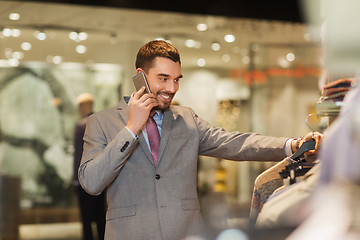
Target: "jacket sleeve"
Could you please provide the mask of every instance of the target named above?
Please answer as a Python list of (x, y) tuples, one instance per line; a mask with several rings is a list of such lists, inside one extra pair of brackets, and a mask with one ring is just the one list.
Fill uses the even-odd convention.
[(80, 167), (78, 173), (80, 183), (86, 192), (93, 195), (98, 195), (117, 177), (126, 161), (129, 157), (137, 145), (138, 141), (124, 126), (113, 139), (108, 142), (108, 138), (100, 123), (96, 117), (96, 114), (89, 117), (86, 128), (84, 138), (84, 150)]
[(199, 151), (199, 155), (204, 155), (238, 161), (280, 161), (286, 157), (285, 150), (285, 144), (288, 138), (265, 136), (254, 133), (228, 132), (222, 128), (215, 127), (199, 117), (193, 112), (193, 116), (196, 123), (200, 138)]

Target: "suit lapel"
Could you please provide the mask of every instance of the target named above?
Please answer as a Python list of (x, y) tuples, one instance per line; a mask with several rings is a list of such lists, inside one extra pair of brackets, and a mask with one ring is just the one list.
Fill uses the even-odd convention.
[(161, 158), (165, 149), (167, 143), (169, 138), (173, 120), (173, 113), (171, 109), (169, 107), (164, 113), (163, 121), (162, 126), (162, 130), (159, 152), (158, 160), (158, 164), (160, 164)]
[(128, 121), (129, 113), (129, 108), (128, 103), (129, 99), (128, 97), (124, 97), (120, 102), (117, 107), (119, 114), (123, 121), (125, 125)]
[[(122, 99), (117, 107), (118, 111), (120, 116), (124, 122), (125, 126), (128, 121), (129, 113), (129, 109), (128, 102), (130, 98), (128, 97), (126, 97)], [(141, 131), (138, 135), (139, 144), (143, 150), (149, 161), (154, 165), (153, 159), (152, 158), (151, 153), (149, 149), (145, 139)]]
[(140, 145), (144, 152), (147, 157), (147, 160), (149, 160), (151, 164), (155, 166), (153, 159), (151, 155), (151, 153), (145, 139), (143, 133), (142, 135), (142, 130), (141, 132), (138, 136), (139, 141), (139, 145)]

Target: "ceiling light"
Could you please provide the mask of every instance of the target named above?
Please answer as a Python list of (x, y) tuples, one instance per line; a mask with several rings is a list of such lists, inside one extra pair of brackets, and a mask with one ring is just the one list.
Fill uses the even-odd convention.
[(86, 46), (82, 45), (78, 45), (77, 47), (76, 45), (76, 51), (77, 53), (82, 54), (86, 53), (87, 49)]
[(60, 56), (56, 56), (52, 57), (52, 62), (55, 64), (60, 64), (62, 61), (62, 57)]
[(28, 42), (24, 42), (21, 44), (21, 48), (26, 51), (27, 51), (31, 50), (32, 46), (32, 44)]
[(206, 60), (203, 58), (199, 58), (197, 61), (197, 65), (200, 67), (204, 67), (206, 64)]
[(243, 59), (241, 60), (244, 65), (245, 63), (245, 65), (250, 63), (250, 57), (249, 56), (245, 56), (241, 58)]
[(83, 41), (87, 39), (88, 38), (88, 34), (85, 32), (80, 32), (78, 35), (78, 39), (81, 41)]
[(195, 47), (196, 43), (195, 40), (189, 39), (188, 38), (185, 42), (185, 46), (191, 48)]
[(278, 63), (281, 67), (286, 68), (290, 66), (289, 60), (288, 62), (285, 58), (281, 57), (279, 58), (278, 59)]
[(72, 32), (70, 32), (69, 35), (68, 35), (71, 40), (76, 41), (78, 38), (78, 33), (74, 31)]
[(286, 59), (291, 62), (295, 60), (295, 54), (291, 52), (286, 55)]
[(86, 40), (88, 38), (88, 34), (85, 32), (79, 32), (73, 31), (68, 34), (70, 35), (68, 35), (71, 40), (78, 42)]
[(12, 29), (12, 36), (15, 37), (19, 37), (21, 34), (21, 30), (17, 29)]
[(197, 49), (201, 48), (202, 45), (201, 42), (193, 40), (194, 39), (188, 39), (186, 40), (185, 41), (185, 46), (189, 48), (197, 48)]
[(303, 37), (305, 39), (303, 40), (310, 41), (311, 39), (311, 34), (309, 33), (305, 33)]
[(2, 31), (2, 35), (5, 37), (10, 37), (12, 34), (12, 30), (9, 28), (4, 28)]
[(207, 24), (203, 23), (201, 23), (197, 25), (197, 30), (200, 31), (206, 31), (208, 28)]
[(22, 59), (24, 56), (24, 54), (25, 53), (16, 51), (12, 53), (12, 58), (17, 59)]
[(19, 37), (21, 34), (21, 30), (17, 29), (4, 28), (2, 31), (2, 35), (5, 37)]
[(228, 34), (224, 36), (224, 40), (227, 42), (231, 43), (235, 41), (235, 36), (231, 34)]
[(229, 62), (230, 60), (230, 55), (226, 54), (225, 53), (222, 57), (222, 60), (225, 62)]
[(4, 50), (5, 56), (5, 57), (9, 59), (10, 57), (11, 59), (13, 51), (11, 48), (7, 48)]
[(217, 51), (219, 51), (221, 47), (221, 45), (219, 43), (215, 42), (214, 43), (213, 42), (211, 46), (212, 50)]
[(20, 18), (20, 14), (18, 13), (10, 13), (9, 15), (9, 19), (15, 21), (19, 20)]
[(47, 37), (46, 33), (42, 31), (36, 31), (35, 34), (35, 36), (37, 39), (42, 41), (46, 39)]

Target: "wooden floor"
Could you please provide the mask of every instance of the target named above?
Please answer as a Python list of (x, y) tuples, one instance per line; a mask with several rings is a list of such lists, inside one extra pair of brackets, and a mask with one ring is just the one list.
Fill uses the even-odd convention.
[(70, 223), (61, 223), (39, 224), (30, 224), (20, 225), (19, 230), (19, 240), (81, 240), (81, 222), (72, 222)]
[(21, 209), (16, 215), (12, 214), (8, 216), (7, 215), (0, 219), (0, 240), (10, 240), (81, 240), (82, 228), (79, 215), (79, 210), (75, 207), (58, 208), (48, 207), (41, 207), (43, 208)]
[(43, 207), (43, 208), (21, 209), (20, 212), (20, 225), (25, 224), (32, 224), (55, 223), (79, 222), (80, 218), (79, 211), (77, 207), (56, 208), (50, 207), (52, 208), (47, 208)]

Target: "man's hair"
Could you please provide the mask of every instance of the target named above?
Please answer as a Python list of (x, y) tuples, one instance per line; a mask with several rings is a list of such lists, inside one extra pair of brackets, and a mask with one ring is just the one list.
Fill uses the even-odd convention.
[(135, 66), (137, 67), (135, 68), (140, 68), (147, 72), (149, 68), (151, 68), (152, 65), (156, 57), (162, 57), (167, 58), (175, 62), (179, 62), (179, 64), (181, 64), (180, 57), (180, 55), (178, 51), (174, 46), (167, 42), (162, 40), (155, 40), (147, 43), (143, 46), (140, 49), (137, 54)]

